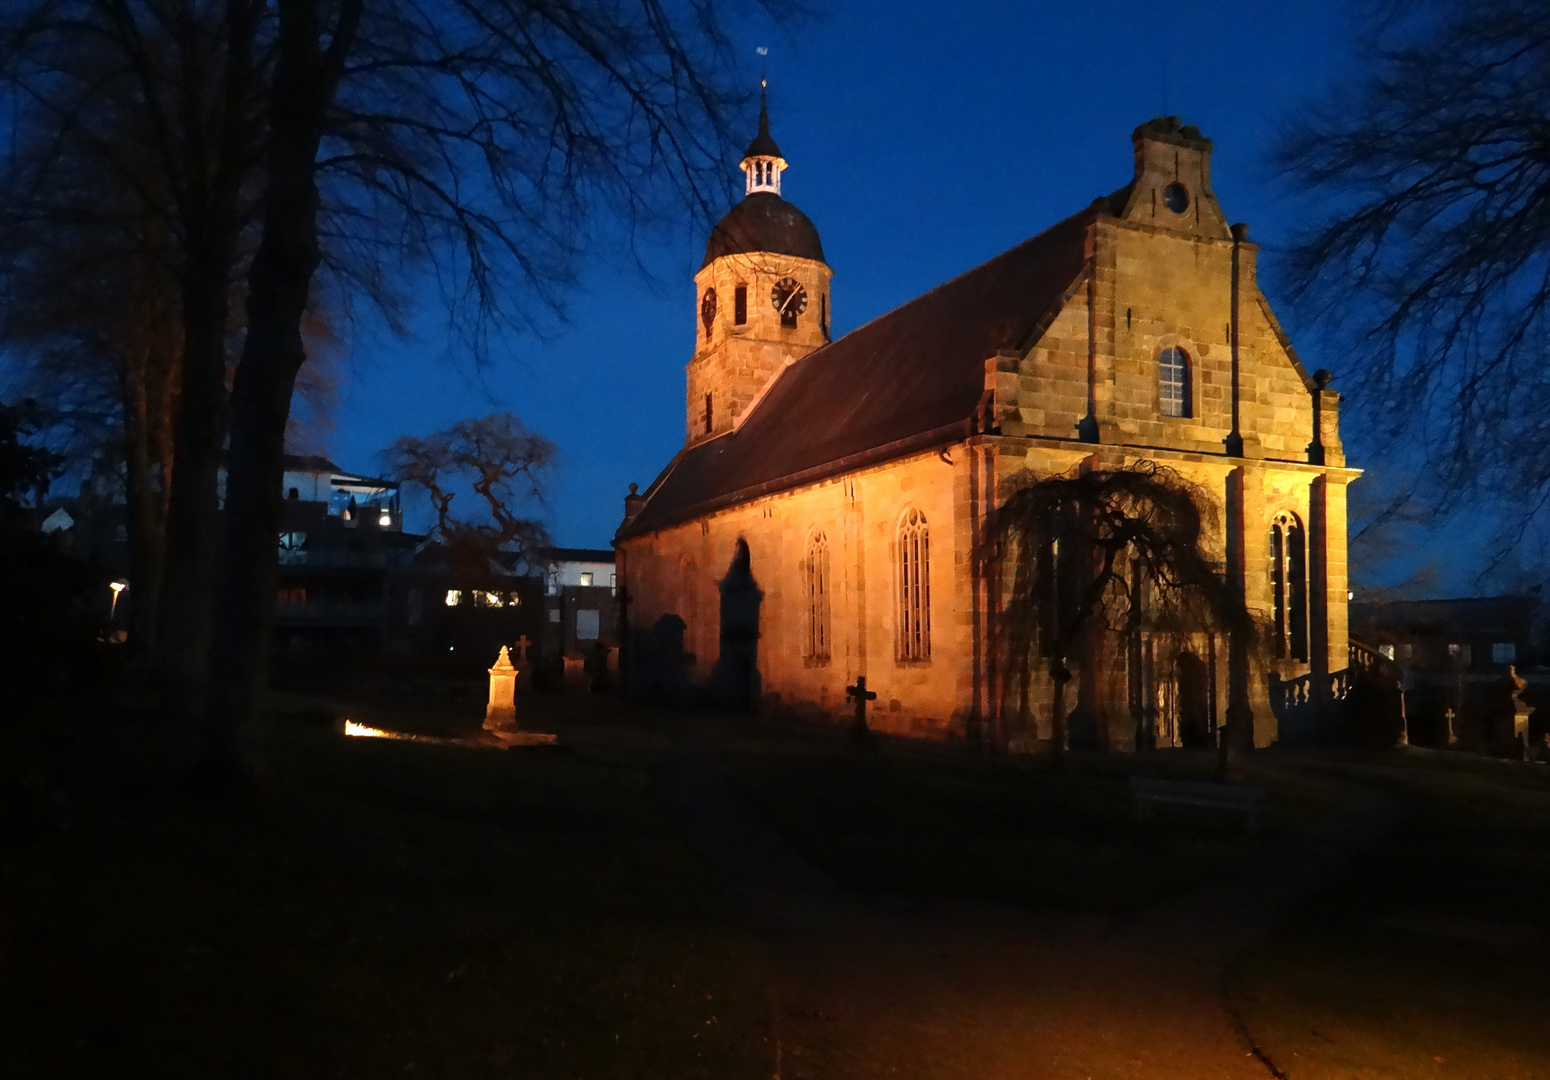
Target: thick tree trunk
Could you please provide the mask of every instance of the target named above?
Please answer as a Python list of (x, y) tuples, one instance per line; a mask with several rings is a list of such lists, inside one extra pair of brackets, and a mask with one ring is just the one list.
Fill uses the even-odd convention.
[(139, 360), (126, 365), (124, 397), (128, 501), (131, 549), (129, 604), (129, 645), (138, 659), (149, 659), (155, 656), (156, 622), (165, 555), (166, 497), (161, 477), (170, 473), (169, 447), (161, 429), (168, 419), (168, 375), (163, 358), (153, 350), (146, 350)]
[(166, 529), (166, 555), (160, 607), (156, 617), (158, 650), (168, 710), (181, 717), (196, 717), (203, 707), (211, 631), (211, 602), (219, 541), (218, 479), (226, 430), (226, 340), (229, 328), (229, 283), (233, 259), (231, 245), (217, 241), (190, 252), (183, 289), (184, 359), (180, 388)]
[(280, 0), (280, 49), (273, 82), (270, 142), (260, 240), (248, 280), (247, 335), (234, 383), (222, 570), (219, 585), (205, 746), (207, 764), (215, 778), (252, 776), (261, 768), (255, 712), (266, 684), (275, 597), (285, 429), (297, 376), (306, 357), (301, 329), (320, 256), (318, 229), (319, 196), (314, 173), (324, 117), (336, 85), (339, 57), (348, 54), (362, 0), (346, 0), (326, 54), (319, 52), (320, 28), (315, 0)]

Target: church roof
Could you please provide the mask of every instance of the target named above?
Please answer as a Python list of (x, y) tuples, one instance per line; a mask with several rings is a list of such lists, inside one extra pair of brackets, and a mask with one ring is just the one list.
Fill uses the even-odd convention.
[(1027, 347), (1042, 318), (1053, 310), (1083, 269), (1089, 208), (796, 361), (781, 373), (735, 431), (682, 450), (644, 494), (645, 506), (619, 530), (620, 539), (666, 527), (747, 497), (787, 488), (846, 471), (875, 456), (893, 456), (950, 442), (967, 434), (985, 391), (985, 362), (1001, 347)]
[(817, 229), (804, 213), (778, 195), (768, 192), (753, 192), (735, 205), (711, 231), (701, 269), (723, 255), (757, 252), (771, 252), (824, 262), (824, 255)]

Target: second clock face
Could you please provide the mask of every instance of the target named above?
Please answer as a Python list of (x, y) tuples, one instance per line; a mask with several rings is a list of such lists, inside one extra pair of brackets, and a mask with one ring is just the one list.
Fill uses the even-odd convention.
[(701, 303), (700, 316), (707, 334), (710, 333), (717, 311), (717, 295), (714, 288), (706, 288)]
[(783, 278), (773, 286), (771, 296), (773, 307), (788, 319), (805, 312), (808, 302), (806, 290), (793, 278)]

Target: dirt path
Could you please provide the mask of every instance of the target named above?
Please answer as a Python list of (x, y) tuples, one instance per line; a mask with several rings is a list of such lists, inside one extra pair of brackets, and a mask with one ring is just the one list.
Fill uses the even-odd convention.
[(766, 938), (777, 970), (777, 1032), (773, 1075), (783, 1080), (897, 1076), (933, 1080), (992, 1080), (1035, 1077), (1261, 1080), (1275, 1070), (1257, 1056), (1227, 1005), (1221, 977), (1226, 959), (1272, 925), (1391, 824), (1391, 806), (1371, 803), (1358, 828), (1350, 818), (1284, 836), (1221, 878), (1122, 925), (1104, 918), (1035, 913), (986, 905), (871, 900), (851, 894), (803, 859), (734, 795), (720, 767), (712, 724), (692, 721), (657, 777), (660, 795), (688, 839), (721, 874), (750, 924)]

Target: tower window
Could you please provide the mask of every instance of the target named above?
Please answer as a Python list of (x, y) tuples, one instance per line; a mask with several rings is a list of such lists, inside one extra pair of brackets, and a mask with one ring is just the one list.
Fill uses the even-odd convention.
[(896, 562), (898, 578), (897, 656), (900, 661), (915, 662), (930, 660), (929, 591), (929, 539), (925, 517), (917, 510), (911, 508), (901, 521), (896, 544)]
[(712, 409), (712, 394), (708, 392), (705, 396), (704, 423), (704, 430), (707, 435), (712, 431), (713, 412)]
[(1169, 346), (1160, 353), (1158, 364), (1159, 394), (1159, 407), (1162, 415), (1172, 417), (1187, 417), (1191, 415), (1190, 403), (1191, 393), (1189, 356), (1181, 349)]
[(734, 324), (743, 325), (747, 323), (748, 315), (748, 288), (746, 284), (739, 284), (735, 287), (734, 298)]
[(829, 336), (829, 319), (827, 307), (827, 294), (820, 294), (820, 310), (819, 314), (820, 322), (820, 329), (826, 340)]

